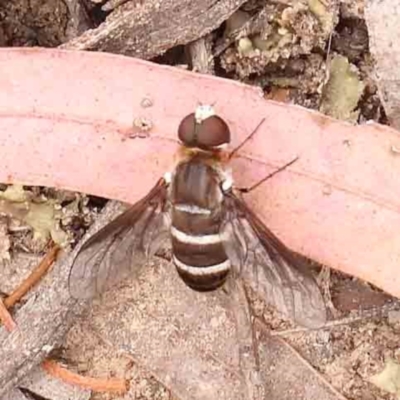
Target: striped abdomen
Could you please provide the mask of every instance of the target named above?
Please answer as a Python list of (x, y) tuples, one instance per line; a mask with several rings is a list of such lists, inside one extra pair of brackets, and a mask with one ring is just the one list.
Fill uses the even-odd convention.
[(221, 225), (224, 217), (222, 206), (223, 194), (220, 188), (218, 173), (210, 166), (206, 164), (201, 160), (193, 160), (179, 164), (175, 172), (171, 188), (172, 216), (171, 232), (173, 257), (175, 265), (179, 274), (186, 284), (195, 290), (204, 291), (216, 289), (224, 283), (230, 271), (230, 262), (225, 251), (220, 234)]

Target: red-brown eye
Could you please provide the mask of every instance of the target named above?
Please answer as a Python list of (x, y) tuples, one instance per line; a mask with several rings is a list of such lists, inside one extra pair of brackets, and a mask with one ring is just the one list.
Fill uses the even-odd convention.
[(192, 113), (188, 115), (181, 121), (181, 122), (178, 129), (178, 136), (184, 145), (191, 147), (196, 145), (196, 126), (195, 115), (196, 114)]
[(178, 130), (178, 136), (185, 146), (192, 147), (197, 147), (206, 150), (211, 150), (216, 147), (230, 143), (230, 133), (229, 128), (224, 120), (217, 115), (213, 115), (206, 118), (201, 122), (197, 123), (195, 118), (195, 114), (193, 113), (185, 117), (180, 124)]

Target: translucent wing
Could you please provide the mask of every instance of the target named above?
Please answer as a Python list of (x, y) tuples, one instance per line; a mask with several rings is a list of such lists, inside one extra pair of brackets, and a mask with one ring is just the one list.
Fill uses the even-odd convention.
[(235, 268), (243, 269), (242, 274), (253, 275), (251, 279), (256, 281), (257, 291), (263, 295), (264, 300), (288, 317), (300, 325), (312, 328), (318, 327), (324, 324), (326, 320), (326, 310), (324, 301), (318, 286), (311, 274), (310, 270), (301, 257), (287, 248), (262, 222), (248, 206), (242, 200), (232, 193), (228, 193), (225, 197), (227, 216), (226, 224), (224, 228), (228, 238), (225, 242), (226, 251)]
[(70, 294), (75, 298), (90, 298), (101, 293), (133, 273), (136, 267), (142, 265), (147, 256), (155, 253), (162, 243), (169, 239), (169, 218), (166, 208), (167, 187), (164, 180), (160, 179), (147, 195), (87, 240), (78, 253), (73, 263), (69, 277), (69, 286)]

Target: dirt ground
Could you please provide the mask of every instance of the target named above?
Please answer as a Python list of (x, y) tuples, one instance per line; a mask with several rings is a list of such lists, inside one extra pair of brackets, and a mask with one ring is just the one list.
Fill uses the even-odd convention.
[[(217, 75), (259, 86), (263, 89), (265, 98), (304, 106), (353, 123), (362, 123), (370, 119), (387, 124), (387, 119), (378, 95), (377, 85), (373, 77), (373, 63), (369, 50), (367, 26), (364, 17), (364, 0), (342, 1), (327, 0), (301, 1), (277, 0), (273, 1), (249, 0), (221, 26), (206, 37), (213, 47), (213, 72)], [(320, 280), (330, 313), (330, 321), (326, 327), (315, 331), (301, 329), (280, 320), (258, 299), (252, 301), (253, 312), (266, 329), (272, 329), (272, 336), (284, 341), (300, 358), (312, 376), (331, 386), (336, 399), (371, 400), (396, 400), (400, 394), (400, 372), (392, 365), (400, 362), (400, 313), (395, 300), (368, 284), (336, 272), (327, 273), (325, 269)], [(7, 214), (0, 221), (1, 292), (8, 293), (27, 272), (23, 263), (16, 267), (7, 260), (22, 252), (36, 260), (46, 246), (48, 238), (78, 241), (104, 204), (104, 200), (42, 188), (20, 188), (17, 194), (28, 200), (34, 215), (47, 218), (48, 223), (44, 232), (20, 207), (3, 185), (0, 212)], [(33, 46), (56, 47), (78, 37), (80, 30), (99, 27), (106, 18), (111, 18), (131, 2), (86, 0), (80, 2), (56, 0), (10, 0), (0, 3), (0, 46)], [(116, 352), (110, 341), (100, 334), (98, 315), (108, 316), (97, 303), (91, 311), (89, 321), (81, 321), (71, 330), (59, 355), (71, 368), (88, 375), (101, 376), (125, 376), (131, 380), (129, 395), (124, 397), (108, 394), (91, 394), (93, 400), (118, 399), (177, 399), (169, 388), (125, 351)], [(151, 58), (158, 62), (201, 69), (180, 45)], [(71, 11), (80, 14), (80, 28), (71, 29)], [(372, 377), (387, 371), (378, 385)], [(287, 390), (278, 379), (270, 385)], [(46, 207), (57, 205), (55, 214)], [(295, 384), (300, 386), (304, 383), (300, 378)], [(299, 398), (313, 398), (310, 394)]]

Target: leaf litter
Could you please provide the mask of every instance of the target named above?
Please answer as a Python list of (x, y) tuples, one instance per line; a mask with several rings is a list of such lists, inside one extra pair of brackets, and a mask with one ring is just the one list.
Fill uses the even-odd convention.
[(396, 362), (392, 359), (388, 359), (385, 365), (383, 370), (379, 373), (369, 378), (370, 382), (385, 391), (396, 395), (398, 400), (400, 397), (400, 363)]
[(37, 263), (38, 265), (51, 240), (61, 247), (67, 248), (78, 241), (82, 236), (86, 228), (94, 219), (97, 212), (96, 207), (88, 208), (87, 204), (89, 200), (87, 196), (65, 191), (36, 187), (27, 187), (20, 185), (12, 185), (5, 187), (0, 192), (0, 265), (1, 271), (0, 292), (9, 293), (21, 284)]
[[(283, 93), (286, 101), (321, 110), (329, 115), (354, 122), (370, 119), (384, 122), (385, 116), (377, 96), (377, 88), (371, 76), (373, 70), (363, 34), (363, 1), (346, 1), (310, 0), (306, 1), (282, 1), (272, 2), (250, 1), (227, 20), (223, 40), (235, 33), (233, 42), (220, 56), (220, 65), (225, 73), (236, 79), (261, 86), (266, 96), (270, 93)], [(352, 399), (395, 399), (398, 394), (398, 381), (400, 357), (398, 346), (400, 325), (386, 313), (380, 317), (370, 318), (313, 332), (294, 333), (284, 338), (296, 349), (345, 396)], [(1, 193), (0, 211), (8, 217), (0, 219), (0, 258), (7, 261), (15, 248), (36, 252), (41, 250), (49, 238), (63, 244), (77, 240), (96, 212), (86, 207), (87, 199), (73, 194), (49, 196), (46, 190), (11, 185)], [(106, 323), (107, 316), (83, 325), (83, 329), (79, 324), (71, 331), (66, 343), (66, 353), (71, 363), (78, 363), (78, 369), (90, 373), (119, 373), (129, 371), (134, 387), (132, 398), (155, 399), (173, 398), (170, 392), (147, 371), (142, 369), (124, 354), (118, 354), (96, 335), (101, 329), (93, 330), (93, 325)], [(24, 4), (15, 0), (0, 10), (7, 17), (2, 28), (2, 40), (5, 45), (28, 44), (54, 45), (54, 38), (62, 44), (63, 36), (61, 31), (50, 40), (46, 39), (47, 32), (40, 25), (34, 30), (26, 28), (26, 13), (15, 13), (15, 5)], [(281, 320), (258, 299), (253, 299), (255, 314), (278, 333), (294, 327)], [(342, 318), (358, 313), (363, 304), (353, 304), (353, 299), (347, 291), (333, 298)], [(360, 285), (358, 295), (365, 295), (365, 303), (372, 298), (371, 307), (377, 304), (382, 308), (389, 300), (378, 300), (376, 295), (382, 293), (368, 285)], [(330, 289), (334, 292), (341, 282), (355, 282), (356, 280), (335, 272), (332, 276)], [(330, 64), (326, 63), (324, 50), (333, 32)], [(246, 32), (236, 33), (246, 22), (250, 29)], [(94, 395), (95, 399), (116, 398), (108, 395)], [(94, 1), (89, 5), (88, 10), (99, 10)], [(19, 28), (16, 37), (12, 33), (15, 26)], [(345, 46), (351, 38), (354, 47)], [(63, 22), (66, 14), (61, 11), (60, 17)], [(17, 15), (23, 15), (25, 19), (18, 20)], [(65, 197), (70, 197), (64, 206)], [(357, 37), (362, 39), (354, 44)]]

